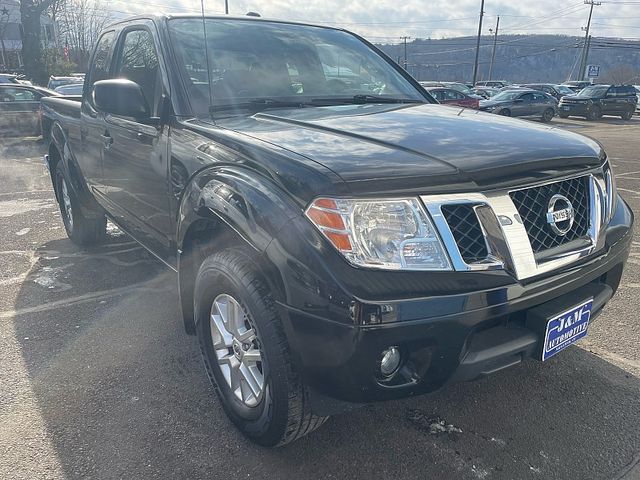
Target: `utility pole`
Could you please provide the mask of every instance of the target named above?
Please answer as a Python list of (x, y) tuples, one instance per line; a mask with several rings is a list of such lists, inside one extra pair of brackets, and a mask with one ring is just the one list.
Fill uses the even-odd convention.
[[(495, 58), (497, 42), (497, 40), (499, 29), (500, 18), (498, 15), (497, 19), (496, 26), (494, 34), (494, 40), (492, 54), (489, 71), (488, 79), (491, 80), (493, 79), (492, 74)], [(491, 33), (491, 28), (490, 31)]]
[(225, 14), (229, 14), (229, 11), (228, 0), (225, 0)]
[(484, 13), (484, 0), (481, 0), (481, 4), (479, 22), (476, 50), (473, 74), (473, 84), (475, 85), (477, 79), (478, 69), (479, 52), (482, 30), (482, 25)]
[(592, 16), (594, 6), (599, 6), (603, 3), (593, 0), (584, 0), (584, 4), (590, 6), (588, 21), (586, 28), (582, 27), (585, 32), (585, 37), (581, 62), (578, 80), (582, 80), (584, 79), (587, 62), (588, 58), (589, 42), (589, 37), (590, 27)]
[(402, 39), (404, 43), (404, 56), (403, 65), (405, 70), (407, 70), (407, 40), (411, 38), (410, 36), (403, 36), (399, 38)]

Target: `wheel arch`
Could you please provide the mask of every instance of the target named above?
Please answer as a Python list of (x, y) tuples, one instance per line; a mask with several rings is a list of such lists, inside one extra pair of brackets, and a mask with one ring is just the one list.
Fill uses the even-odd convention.
[(251, 260), (277, 298), (282, 298), (284, 294), (283, 280), (276, 266), (267, 258), (265, 251), (273, 239), (292, 217), (300, 214), (301, 210), (284, 193), (266, 179), (238, 170), (210, 168), (197, 174), (189, 183), (182, 195), (177, 222), (178, 272), (179, 293), (185, 330), (190, 334), (195, 334), (193, 302), (196, 275), (201, 264), (207, 256), (225, 249), (232, 248), (242, 252)]

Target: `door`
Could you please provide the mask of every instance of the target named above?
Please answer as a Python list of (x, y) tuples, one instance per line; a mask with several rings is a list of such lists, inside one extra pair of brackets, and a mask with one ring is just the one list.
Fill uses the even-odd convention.
[(514, 101), (512, 109), (512, 116), (527, 116), (533, 114), (533, 93), (525, 93), (521, 95)]
[(32, 136), (40, 134), (40, 122), (39, 117), (40, 101), (41, 95), (38, 93), (25, 87), (16, 86), (2, 85), (0, 88), (0, 132), (3, 134), (19, 136)]
[(158, 119), (165, 87), (151, 27), (137, 26), (123, 31), (114, 58), (113, 77), (130, 79), (140, 85), (150, 110), (152, 119), (143, 120), (106, 114), (102, 135), (105, 140), (103, 167), (103, 190), (106, 200), (116, 214), (118, 222), (123, 226), (137, 239), (165, 260), (170, 252), (172, 225), (169, 210), (168, 170), (167, 165), (168, 141), (168, 127), (160, 125)]
[(602, 100), (602, 111), (604, 114), (617, 115), (621, 114), (622, 110), (621, 106), (622, 102), (618, 94), (618, 87), (613, 86), (609, 88), (609, 89)]
[[(95, 51), (85, 83), (81, 108), (81, 118), (79, 132), (79, 145), (72, 145), (72, 150), (77, 158), (79, 167), (89, 189), (95, 194), (101, 192), (102, 178), (102, 164), (105, 145), (104, 132), (104, 116), (95, 107), (93, 100), (93, 84), (97, 81), (109, 78), (113, 46), (116, 38), (116, 31), (110, 31), (103, 34), (100, 38)], [(96, 195), (97, 202), (103, 203), (100, 196)]]
[(552, 97), (545, 95), (541, 93), (533, 93), (532, 110), (531, 115), (535, 115), (538, 116), (543, 114), (545, 110), (553, 106), (550, 102)]

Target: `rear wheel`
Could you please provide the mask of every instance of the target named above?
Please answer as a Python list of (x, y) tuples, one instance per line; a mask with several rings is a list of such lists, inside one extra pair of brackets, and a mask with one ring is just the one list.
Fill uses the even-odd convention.
[(632, 119), (634, 112), (630, 110), (626, 112), (620, 117), (624, 120), (631, 120), (631, 117)]
[(552, 108), (548, 108), (550, 109), (545, 110), (542, 115), (541, 120), (546, 123), (551, 121), (553, 118), (555, 114), (554, 110)]
[(83, 214), (80, 203), (74, 192), (70, 186), (70, 181), (64, 172), (60, 163), (58, 163), (55, 173), (55, 182), (58, 201), (65, 229), (68, 236), (73, 242), (79, 245), (84, 246), (100, 243), (106, 237), (106, 218), (104, 214), (97, 213), (90, 217)]
[(194, 302), (196, 329), (207, 373), (229, 418), (247, 437), (264, 446), (274, 446), (286, 444), (318, 428), (327, 418), (314, 415), (310, 410), (305, 386), (291, 361), (288, 343), (270, 291), (246, 255), (237, 250), (224, 250), (206, 258), (199, 269), (196, 279)]
[(587, 119), (592, 121), (601, 119), (602, 117), (602, 112), (601, 108), (597, 106), (593, 106), (588, 112), (587, 115)]

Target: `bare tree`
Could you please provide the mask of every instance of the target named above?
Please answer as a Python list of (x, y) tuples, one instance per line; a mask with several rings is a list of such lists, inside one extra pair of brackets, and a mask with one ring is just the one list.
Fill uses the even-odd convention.
[(46, 80), (46, 70), (43, 60), (41, 40), (41, 15), (58, 0), (20, 0), (20, 7), (22, 31), (22, 52), (25, 68), (25, 73), (34, 80), (39, 83), (44, 83)]
[(68, 47), (70, 59), (83, 70), (87, 64), (92, 50), (98, 39), (100, 33), (112, 19), (108, 9), (98, 0), (62, 0), (56, 13), (60, 43)]
[(628, 64), (619, 64), (607, 71), (599, 80), (599, 82), (607, 84), (628, 84), (637, 83), (640, 78), (640, 70)]

